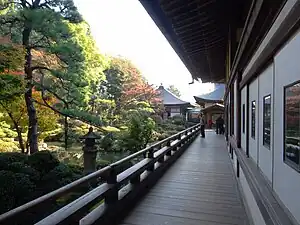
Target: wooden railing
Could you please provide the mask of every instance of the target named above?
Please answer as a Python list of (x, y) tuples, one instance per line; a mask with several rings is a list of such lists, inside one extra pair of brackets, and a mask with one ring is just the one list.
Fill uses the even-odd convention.
[[(127, 210), (130, 204), (137, 200), (140, 196), (156, 182), (162, 174), (181, 154), (199, 133), (200, 129), (199, 123), (196, 125), (176, 134), (157, 143), (120, 160), (108, 166), (88, 175), (54, 191), (25, 204), (5, 213), (0, 216), (0, 224), (18, 225), (25, 224), (47, 225), (62, 224), (79, 224), (83, 225), (92, 224), (96, 222), (101, 222), (101, 224), (110, 224), (117, 214)], [(95, 187), (75, 200), (59, 209), (51, 214), (51, 212), (47, 214), (48, 209), (44, 206), (50, 202), (54, 202), (61, 197), (69, 194), (77, 190), (81, 187), (87, 187), (93, 183), (98, 182), (102, 180), (101, 184)], [(128, 162), (141, 156), (147, 156), (134, 165), (122, 172), (118, 173), (118, 169)], [(37, 209), (47, 211), (41, 214), (46, 218), (41, 218), (40, 215), (34, 215), (30, 222), (26, 216), (29, 213), (34, 213)]]

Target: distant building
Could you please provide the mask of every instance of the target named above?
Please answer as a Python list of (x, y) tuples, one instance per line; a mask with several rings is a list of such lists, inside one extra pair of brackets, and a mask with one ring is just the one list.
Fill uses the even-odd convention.
[(160, 97), (164, 106), (165, 110), (162, 116), (163, 118), (164, 119), (178, 115), (180, 115), (185, 116), (188, 107), (193, 107), (190, 103), (182, 100), (169, 91), (165, 89), (161, 84), (158, 89), (157, 89), (160, 94)]
[(215, 88), (212, 92), (194, 97), (196, 101), (202, 108), (201, 112), (204, 114), (207, 126), (205, 127), (209, 128), (213, 128), (216, 120), (220, 115), (224, 116), (224, 110), (223, 99), (225, 92), (225, 85), (223, 84), (215, 84)]
[(194, 96), (195, 99), (197, 103), (198, 104), (202, 107), (205, 108), (212, 105), (217, 103), (219, 104), (223, 104), (223, 100), (225, 92), (225, 85), (223, 84), (215, 84), (215, 88), (212, 92), (205, 94), (197, 96)]

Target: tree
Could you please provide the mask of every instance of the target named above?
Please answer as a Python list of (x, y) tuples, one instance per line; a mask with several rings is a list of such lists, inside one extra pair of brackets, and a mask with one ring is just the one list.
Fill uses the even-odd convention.
[(129, 110), (138, 109), (146, 109), (147, 107), (152, 110), (160, 108), (161, 103), (159, 97), (159, 93), (150, 85), (147, 82), (142, 76), (139, 70), (128, 60), (120, 57), (116, 57), (111, 59), (110, 64), (107, 70), (105, 70), (106, 81), (102, 85), (101, 92), (103, 97), (113, 101), (114, 108), (113, 113), (115, 120), (121, 122), (116, 118), (124, 118), (124, 114)]
[[(0, 77), (0, 81), (5, 84), (8, 88), (7, 94), (0, 92), (0, 112), (3, 112), (2, 120), (9, 124), (16, 131), (20, 149), (22, 153), (27, 153), (29, 149), (28, 148), (28, 140), (26, 140), (26, 144), (24, 144), (24, 140), (22, 134), (28, 130), (28, 118), (26, 115), (26, 106), (23, 94), (24, 93), (22, 85), (24, 84), (21, 76), (15, 75), (5, 75), (1, 74)], [(35, 103), (35, 107), (37, 108), (38, 127), (39, 137), (42, 140), (46, 133), (53, 130), (57, 127), (58, 115), (53, 111), (47, 107)], [(33, 93), (33, 98), (41, 100), (41, 94), (35, 90)], [(54, 103), (55, 99), (49, 99), (48, 101), (53, 101)], [(1, 90), (5, 90), (3, 87)]]
[(181, 95), (180, 91), (173, 85), (171, 85), (166, 89), (178, 97), (182, 96)]
[[(38, 128), (37, 113), (34, 103), (37, 102), (64, 116), (79, 119), (85, 121), (100, 124), (99, 119), (85, 112), (88, 106), (88, 101), (91, 94), (91, 85), (95, 85), (101, 77), (102, 59), (98, 52), (96, 55), (96, 49), (87, 24), (82, 22), (82, 19), (77, 10), (72, 0), (60, 0), (50, 1), (36, 0), (32, 1), (20, 0), (18, 1), (6, 1), (0, 5), (0, 9), (6, 10), (6, 13), (0, 15), (0, 33), (4, 36), (9, 35), (13, 43), (21, 44), (25, 50), (25, 59), (24, 68), (26, 91), (24, 95), (29, 122), (28, 135), (30, 149), (30, 153), (35, 153), (38, 149), (37, 138)], [(35, 100), (32, 95), (34, 88), (42, 93), (42, 103)], [(48, 102), (49, 97), (56, 97), (57, 103), (53, 105)]]

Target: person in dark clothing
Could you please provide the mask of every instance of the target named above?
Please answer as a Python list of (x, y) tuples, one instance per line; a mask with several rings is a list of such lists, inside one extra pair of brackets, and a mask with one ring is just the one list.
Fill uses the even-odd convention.
[(221, 117), (220, 115), (216, 121), (216, 133), (219, 134), (224, 134), (224, 119), (222, 118), (222, 114)]
[(202, 114), (200, 114), (199, 116), (200, 122), (199, 120), (200, 123), (200, 127), (201, 135), (204, 139), (205, 137), (205, 123), (204, 118)]

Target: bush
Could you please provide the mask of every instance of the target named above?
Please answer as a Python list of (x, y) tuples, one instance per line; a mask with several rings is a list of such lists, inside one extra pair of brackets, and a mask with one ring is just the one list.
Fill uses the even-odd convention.
[(7, 152), (5, 153), (0, 153), (0, 170), (6, 170), (8, 169), (10, 164), (15, 162), (19, 162), (24, 163), (27, 161), (27, 155), (20, 153), (11, 152)]
[(11, 171), (7, 171), (1, 170), (0, 173), (0, 184), (1, 182), (0, 189), (0, 213), (3, 213), (16, 207), (30, 200), (33, 193), (35, 189), (35, 185), (31, 180), (30, 182), (29, 176), (22, 173), (15, 173)]
[(173, 124), (178, 125), (184, 125), (185, 123), (185, 118), (183, 116), (179, 115), (176, 115), (171, 118)]
[(25, 164), (21, 162), (14, 162), (10, 164), (9, 163), (7, 171), (8, 170), (11, 171), (15, 173), (22, 173), (28, 175), (29, 179), (34, 182), (38, 182), (40, 179), (40, 173), (36, 170), (28, 165)]
[(27, 155), (19, 153), (0, 153), (0, 208), (0, 214), (29, 201), (69, 183), (79, 178), (83, 175), (83, 168), (76, 165), (72, 165), (68, 166), (58, 161), (49, 151), (40, 151), (28, 157)]
[(83, 167), (79, 165), (75, 164), (70, 164), (68, 165), (70, 169), (71, 169), (74, 174), (77, 174), (81, 176), (83, 173)]
[(101, 159), (99, 160), (97, 160), (96, 164), (96, 168), (99, 169), (103, 168), (109, 165), (111, 163), (107, 160)]
[(44, 176), (43, 176), (41, 181), (43, 193), (47, 193), (65, 185), (66, 185), (79, 178), (81, 176), (77, 174), (74, 174), (73, 170), (68, 166), (64, 164), (61, 163), (58, 165), (50, 171)]
[(132, 113), (129, 118), (128, 125), (128, 130), (125, 134), (122, 139), (122, 143), (125, 149), (131, 152), (135, 152), (140, 150), (143, 148), (145, 148), (152, 138), (155, 127), (155, 123), (147, 114), (141, 113)]
[(49, 151), (40, 151), (33, 154), (28, 157), (28, 163), (29, 165), (43, 174), (46, 174), (57, 166), (59, 165), (59, 160)]
[(109, 151), (113, 149), (113, 147), (115, 139), (114, 135), (111, 133), (109, 133), (105, 135), (100, 141), (99, 146), (101, 150), (105, 151)]
[(6, 141), (2, 139), (0, 139), (0, 152), (10, 152), (17, 151), (19, 150), (18, 143), (10, 140), (11, 141)]

